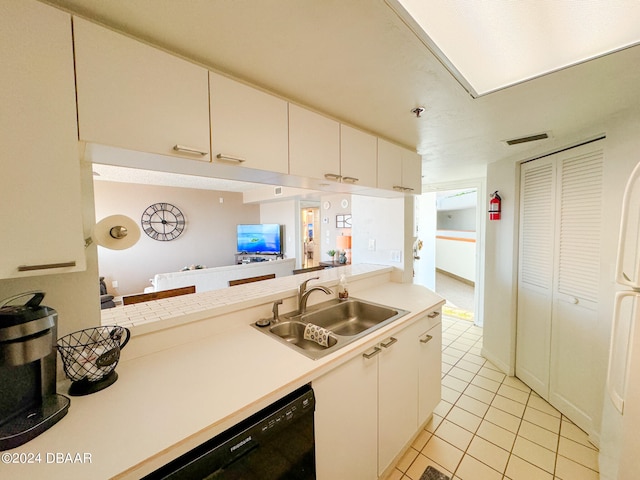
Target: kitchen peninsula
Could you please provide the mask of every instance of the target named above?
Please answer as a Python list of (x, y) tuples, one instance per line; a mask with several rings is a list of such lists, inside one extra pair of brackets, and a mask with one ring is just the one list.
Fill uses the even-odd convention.
[[(393, 334), (398, 337), (423, 322), (419, 329), (432, 332), (435, 340), (426, 344), (437, 355), (430, 366), (435, 374), (436, 383), (429, 386), (439, 402), (440, 353), (441, 345), (439, 312), (444, 300), (422, 286), (390, 282), (392, 268), (373, 265), (355, 265), (227, 288), (226, 304), (207, 303), (206, 296), (217, 292), (183, 296), (192, 306), (191, 312), (136, 325), (133, 318), (127, 323), (133, 335), (117, 368), (119, 379), (113, 386), (92, 395), (72, 398), (69, 414), (57, 426), (8, 454), (40, 454), (41, 461), (28, 464), (0, 463), (0, 476), (56, 479), (97, 478), (138, 479), (220, 433), (304, 384), (330, 384), (332, 373), (353, 360), (363, 361), (362, 354)], [(408, 314), (339, 350), (314, 361), (259, 332), (250, 325), (258, 319), (270, 315), (272, 302), (283, 298), (282, 312), (295, 310), (297, 285), (308, 278), (321, 277), (311, 285), (323, 285), (335, 291), (340, 273), (347, 273), (352, 297), (409, 310)], [(318, 478), (329, 478), (321, 472), (331, 468), (332, 459), (323, 458), (323, 419), (341, 412), (326, 412), (326, 406), (333, 403), (324, 387), (316, 392), (316, 437)], [(403, 441), (404, 448), (423, 425), (416, 411), (413, 430)], [(47, 463), (47, 453), (63, 453), (68, 461)], [(326, 295), (316, 294), (309, 297), (309, 305), (327, 300)], [(66, 392), (67, 381), (59, 383), (58, 391)], [(394, 348), (401, 348), (401, 340)]]

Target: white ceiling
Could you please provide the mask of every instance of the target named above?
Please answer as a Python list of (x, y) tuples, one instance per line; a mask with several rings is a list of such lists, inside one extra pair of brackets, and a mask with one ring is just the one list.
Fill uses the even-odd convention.
[[(640, 47), (636, 46), (475, 99), (464, 89), (384, 0), (81, 0), (48, 0), (72, 11), (246, 81), (411, 148), (423, 155), (423, 174), (425, 183), (484, 176), (485, 164), (505, 158), (520, 159), (602, 134), (609, 118), (626, 109), (640, 109), (638, 86), (640, 82)], [(550, 131), (552, 139), (509, 147), (502, 140)], [(420, 119), (409, 111), (420, 104), (427, 109)], [(566, 37), (555, 38), (556, 43), (567, 41)], [(593, 31), (593, 39), (599, 39), (598, 31)], [(522, 51), (524, 59), (530, 52)]]

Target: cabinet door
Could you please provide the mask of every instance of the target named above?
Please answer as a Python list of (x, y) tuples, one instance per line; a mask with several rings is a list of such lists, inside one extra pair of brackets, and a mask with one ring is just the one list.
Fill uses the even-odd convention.
[(442, 326), (440, 323), (418, 336), (419, 349), (418, 402), (418, 425), (423, 426), (432, 414), (435, 408), (441, 399), (441, 356), (442, 334)]
[(180, 156), (188, 158), (209, 161), (210, 131), (209, 122), (208, 73), (206, 69), (124, 36), (74, 16), (74, 31), (76, 62), (79, 132), (81, 140), (146, 152)]
[(379, 443), (378, 464), (378, 473), (382, 474), (416, 432), (418, 425), (418, 344), (416, 339), (425, 325), (419, 321), (379, 343), (382, 351), (379, 357), (379, 390), (378, 394), (379, 410), (378, 439)]
[(402, 157), (402, 186), (407, 189), (407, 193), (418, 194), (422, 194), (422, 163), (421, 156), (414, 152), (404, 149), (403, 148)]
[(341, 144), (341, 173), (343, 183), (352, 183), (364, 186), (376, 187), (377, 171), (377, 140), (374, 136), (345, 125), (341, 125), (340, 146)]
[(378, 150), (377, 177), (378, 187), (384, 189), (401, 191), (402, 183), (402, 148), (387, 141), (382, 139), (378, 139)]
[(377, 479), (377, 443), (378, 439), (377, 422), (378, 363), (376, 357), (368, 358), (358, 356), (325, 375), (312, 382), (316, 401), (315, 424), (317, 480), (350, 479)]
[[(35, 1), (24, 0), (19, 2), (0, 2), (0, 50), (3, 61), (3, 72), (0, 76), (0, 130), (2, 173), (0, 177), (0, 190), (4, 199), (1, 216), (4, 232), (0, 240), (0, 278), (16, 277), (85, 270), (85, 260), (81, 210), (80, 165), (77, 143), (77, 137), (71, 20), (68, 14)], [(40, 266), (44, 268), (19, 271), (18, 266)], [(70, 265), (55, 268), (56, 264)]]
[(213, 161), (217, 161), (216, 156), (220, 154), (227, 157), (244, 159), (241, 165), (245, 167), (288, 174), (288, 103), (283, 100), (213, 72), (209, 72), (210, 90), (210, 103), (212, 151)]
[(340, 177), (340, 136), (339, 123), (313, 112), (294, 105), (289, 104), (289, 136), (290, 148), (289, 152), (290, 166), (290, 174), (318, 179), (326, 179), (326, 175)]

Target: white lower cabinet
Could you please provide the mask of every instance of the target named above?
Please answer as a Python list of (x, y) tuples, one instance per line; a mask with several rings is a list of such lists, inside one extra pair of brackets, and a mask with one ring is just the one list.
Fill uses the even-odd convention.
[(377, 359), (358, 356), (318, 379), (312, 382), (316, 400), (315, 427), (317, 480), (358, 479), (362, 480), (377, 479), (377, 461), (378, 439), (377, 421), (378, 367)]
[[(442, 326), (440, 322), (439, 323), (420, 335), (419, 336), (418, 389), (418, 424), (423, 425), (430, 417), (441, 399), (441, 370), (433, 367), (435, 365), (440, 366), (442, 361)], [(440, 310), (429, 314), (434, 319), (440, 319)]]
[(418, 427), (418, 343), (416, 339), (424, 327), (422, 318), (398, 333), (383, 340), (380, 344), (381, 352), (378, 358), (379, 363), (378, 404), (379, 409), (378, 428), (378, 472), (380, 476), (415, 433)]
[[(428, 419), (440, 398), (440, 360), (441, 338), (439, 320), (439, 311), (434, 311), (389, 336), (373, 347), (314, 381), (313, 386), (316, 399), (315, 427), (317, 476), (319, 480), (342, 478), (365, 479), (378, 479), (395, 460), (423, 423)], [(428, 342), (421, 342), (428, 334), (432, 336)]]

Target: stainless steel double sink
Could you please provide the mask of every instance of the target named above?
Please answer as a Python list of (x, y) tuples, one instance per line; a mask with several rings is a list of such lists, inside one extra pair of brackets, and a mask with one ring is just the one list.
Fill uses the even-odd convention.
[[(253, 326), (275, 339), (284, 343), (310, 358), (317, 359), (329, 354), (409, 313), (408, 311), (353, 298), (343, 301), (335, 299), (312, 306), (303, 315), (296, 312), (282, 315), (280, 320), (265, 327)], [(331, 331), (328, 341), (328, 346), (323, 346), (318, 343), (304, 338), (305, 327), (310, 323)]]

